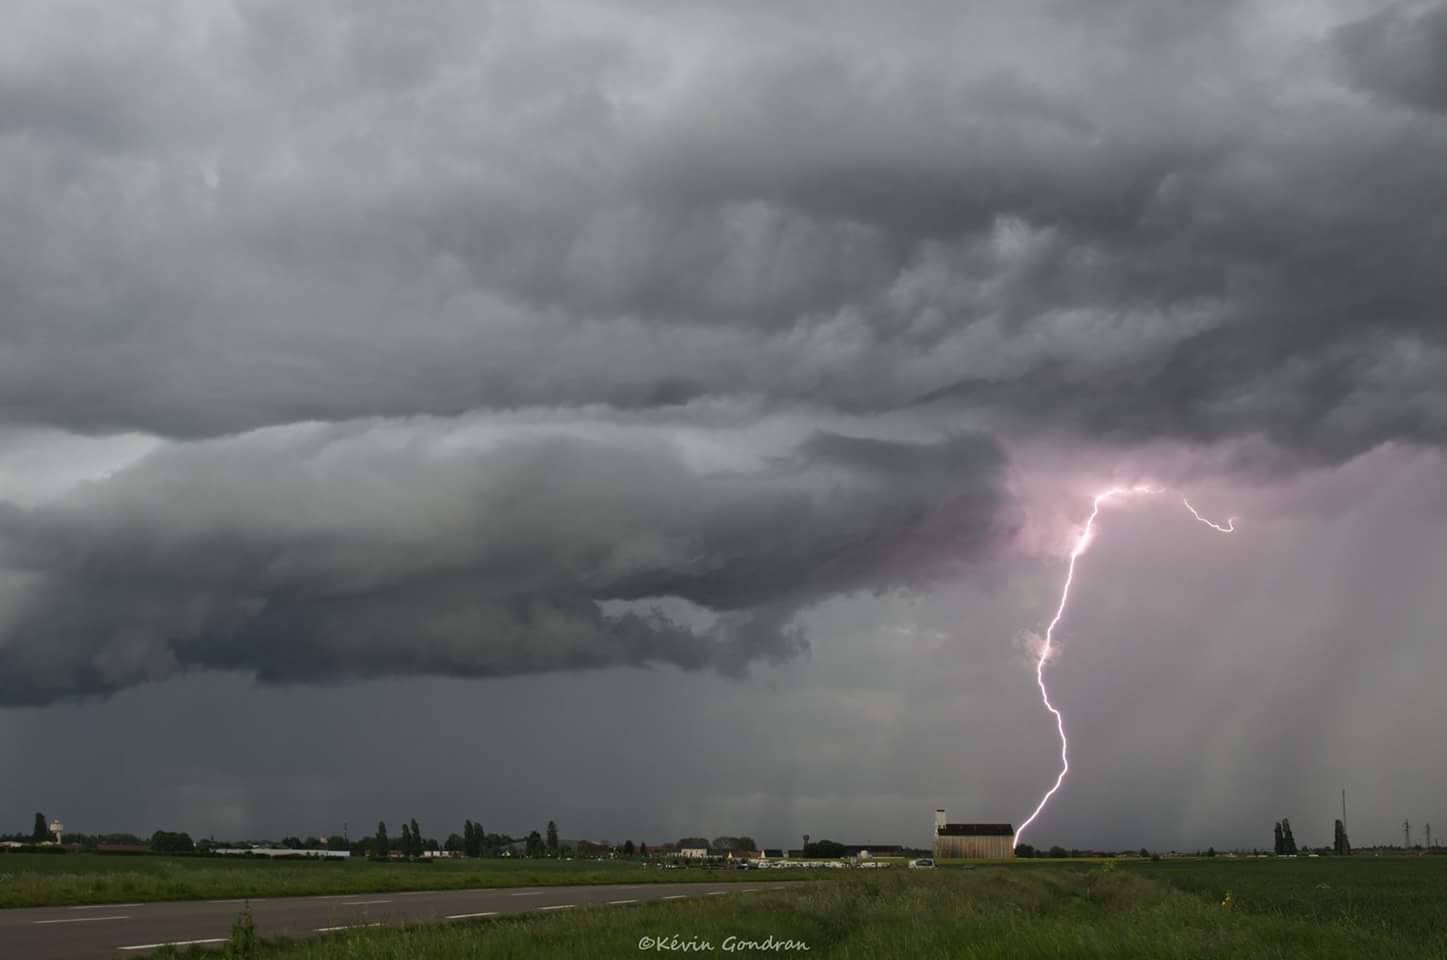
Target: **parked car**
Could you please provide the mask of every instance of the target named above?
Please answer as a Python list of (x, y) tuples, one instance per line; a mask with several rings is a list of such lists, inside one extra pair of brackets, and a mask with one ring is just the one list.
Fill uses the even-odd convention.
[(931, 858), (921, 858), (910, 861), (909, 868), (935, 868), (935, 861)]

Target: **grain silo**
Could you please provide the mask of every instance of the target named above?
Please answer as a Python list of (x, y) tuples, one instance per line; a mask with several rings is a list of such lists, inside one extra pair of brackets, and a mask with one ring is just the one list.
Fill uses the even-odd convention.
[(1012, 825), (1007, 823), (948, 823), (944, 809), (937, 809), (935, 813), (934, 840), (934, 859), (1008, 859), (1014, 857), (1015, 832)]

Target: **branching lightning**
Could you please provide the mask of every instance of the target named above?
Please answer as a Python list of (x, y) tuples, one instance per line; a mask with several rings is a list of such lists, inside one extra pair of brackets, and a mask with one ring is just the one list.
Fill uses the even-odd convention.
[[(1115, 498), (1162, 493), (1161, 489), (1146, 485), (1137, 485), (1130, 487), (1113, 487), (1095, 495), (1092, 502), (1092, 510), (1070, 553), (1065, 579), (1057, 609), (1045, 632), (1044, 640), (1036, 665), (1037, 682), (1044, 705), (1055, 718), (1061, 744), (1061, 769), (1053, 785), (1045, 794), (1035, 809), (1017, 831), (1015, 841), (1017, 846), (1026, 830), (1040, 814), (1051, 798), (1060, 788), (1069, 770), (1068, 741), (1061, 712), (1052, 704), (1044, 679), (1044, 669), (1053, 652), (1054, 631), (1064, 617), (1068, 602), (1078, 560), (1088, 548), (1092, 539), (1096, 520), (1103, 504)], [(1230, 533), (1235, 531), (1235, 518), (1229, 518), (1225, 527), (1204, 517), (1183, 497), (1182, 502), (1195, 519), (1219, 532)]]

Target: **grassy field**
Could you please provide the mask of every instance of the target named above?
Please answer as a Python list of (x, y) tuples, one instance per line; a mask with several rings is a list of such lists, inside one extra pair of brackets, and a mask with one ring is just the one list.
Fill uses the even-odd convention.
[[(363, 861), (298, 861), (77, 854), (58, 855), (0, 854), (0, 907), (68, 905), (119, 902), (363, 893), (391, 891), (605, 883), (728, 881), (756, 878), (754, 872), (695, 869), (660, 869), (619, 862), (522, 860), (443, 860), (427, 863), (382, 863)], [(800, 879), (806, 871), (775, 871), (770, 879)]]
[[(794, 889), (657, 905), (581, 909), (558, 914), (349, 932), (309, 941), (259, 944), (253, 955), (259, 960), (449, 960), (453, 958), (636, 957), (641, 953), (682, 951), (649, 949), (647, 938), (711, 944), (690, 953), (850, 958), (1153, 958), (1444, 958), (1447, 948), (1447, 860), (1358, 858), (1350, 861), (1182, 861), (1139, 865), (1037, 863), (936, 871), (858, 871)], [(807, 943), (808, 951), (730, 949), (742, 941), (765, 941)]]

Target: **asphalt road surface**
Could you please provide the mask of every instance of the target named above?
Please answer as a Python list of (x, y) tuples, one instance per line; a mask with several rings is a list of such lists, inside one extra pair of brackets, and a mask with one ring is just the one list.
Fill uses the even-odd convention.
[(232, 922), (249, 901), (258, 935), (303, 937), (351, 927), (433, 921), (454, 921), (507, 914), (562, 911), (590, 905), (622, 910), (644, 902), (745, 894), (788, 884), (786, 882), (664, 883), (477, 889), (254, 899), (111, 904), (90, 906), (11, 909), (0, 910), (0, 957), (9, 960), (110, 960), (141, 955), (165, 944), (219, 944), (228, 938)]

